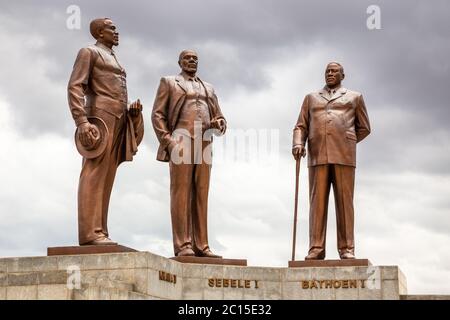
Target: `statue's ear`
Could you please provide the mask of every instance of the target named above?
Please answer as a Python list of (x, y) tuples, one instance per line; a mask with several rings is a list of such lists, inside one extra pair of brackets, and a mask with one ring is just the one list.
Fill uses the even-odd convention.
[(103, 38), (104, 36), (104, 30), (103, 28), (99, 28), (98, 30), (97, 28), (97, 32), (98, 38)]

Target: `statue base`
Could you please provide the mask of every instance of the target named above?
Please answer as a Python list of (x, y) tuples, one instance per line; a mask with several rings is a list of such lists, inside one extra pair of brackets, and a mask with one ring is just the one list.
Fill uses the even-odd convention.
[[(267, 267), (236, 265), (221, 265), (216, 263), (235, 262), (235, 259), (226, 259), (183, 257), (181, 262), (147, 252), (134, 252), (108, 253), (104, 250), (134, 250), (121, 246), (83, 246), (79, 247), (48, 248), (50, 256), (34, 257), (0, 258), (0, 299), (38, 299), (103, 300), (167, 299), (180, 300), (288, 300), (338, 300), (342, 299), (355, 300), (387, 300), (410, 299), (407, 293), (405, 277), (397, 266), (349, 266)], [(92, 250), (103, 250), (102, 254), (94, 254)], [(318, 263), (331, 263), (326, 260)], [(243, 262), (247, 260), (236, 260)]]
[(125, 246), (119, 245), (88, 245), (84, 246), (77, 246), (55, 247), (47, 247), (47, 256), (70, 255), (95, 254), (110, 253), (138, 252), (136, 250)]
[(233, 259), (213, 258), (207, 257), (185, 256), (180, 256), (178, 257), (174, 257), (170, 258), (170, 259), (183, 263), (204, 264), (228, 265), (241, 266), (247, 266), (247, 260), (245, 259)]
[(289, 261), (287, 266), (294, 268), (299, 268), (320, 267), (359, 267), (357, 266), (367, 267), (372, 265), (368, 259), (346, 259), (342, 260), (303, 260)]

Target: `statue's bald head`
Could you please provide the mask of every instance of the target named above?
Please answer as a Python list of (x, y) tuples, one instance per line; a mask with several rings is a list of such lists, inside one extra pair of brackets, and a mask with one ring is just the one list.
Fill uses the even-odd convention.
[(179, 59), (178, 63), (182, 70), (193, 77), (197, 73), (198, 57), (197, 53), (193, 50), (188, 49), (190, 50), (183, 50), (179, 55)]
[(92, 36), (96, 39), (98, 39), (100, 31), (104, 29), (107, 23), (107, 21), (111, 21), (111, 19), (109, 18), (98, 18), (93, 20), (92, 20), (90, 24), (90, 32)]
[(327, 70), (328, 68), (328, 66), (333, 65), (337, 65), (339, 68), (341, 73), (344, 74), (344, 70), (343, 66), (339, 63), (335, 61), (331, 61), (333, 62), (329, 62), (327, 65)]
[(342, 80), (345, 78), (344, 69), (340, 63), (336, 62), (332, 62), (328, 63), (325, 72), (325, 79), (326, 83), (329, 88), (334, 88), (338, 86), (340, 86)]
[(194, 55), (198, 57), (198, 55), (196, 51), (190, 49), (186, 49), (182, 51), (181, 51), (179, 55), (179, 61), (178, 59), (179, 63), (183, 58), (184, 56), (189, 54), (190, 55)]

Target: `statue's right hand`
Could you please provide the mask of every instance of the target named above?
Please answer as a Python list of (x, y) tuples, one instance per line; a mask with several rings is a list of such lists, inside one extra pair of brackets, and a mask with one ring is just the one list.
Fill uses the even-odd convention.
[(92, 146), (95, 142), (95, 138), (97, 138), (97, 128), (89, 122), (86, 122), (79, 125), (78, 130), (79, 139), (83, 146), (88, 147)]
[(295, 160), (299, 160), (301, 156), (302, 157), (305, 157), (306, 153), (306, 150), (304, 146), (302, 145), (297, 145), (292, 148), (292, 153), (294, 157)]

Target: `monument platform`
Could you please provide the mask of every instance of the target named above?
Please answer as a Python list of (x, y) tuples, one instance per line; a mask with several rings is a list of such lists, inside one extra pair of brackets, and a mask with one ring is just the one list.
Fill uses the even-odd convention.
[(309, 267), (264, 267), (181, 262), (146, 252), (127, 252), (121, 253), (58, 255), (39, 257), (0, 258), (0, 299), (65, 299), (69, 300), (116, 299), (168, 299), (181, 300), (185, 299), (246, 300), (269, 300), (288, 299), (292, 300), (385, 299), (404, 299), (407, 293), (405, 277), (397, 266), (331, 266)]
[(310, 267), (336, 267), (359, 266), (363, 266), (367, 267), (372, 265), (368, 259), (344, 259), (342, 260), (301, 260), (289, 261), (288, 264), (289, 267), (307, 268)]
[(204, 264), (228, 265), (243, 266), (247, 266), (247, 260), (245, 259), (238, 259), (216, 258), (207, 257), (185, 256), (177, 256), (179, 257), (174, 257), (170, 258), (170, 259), (183, 263)]

